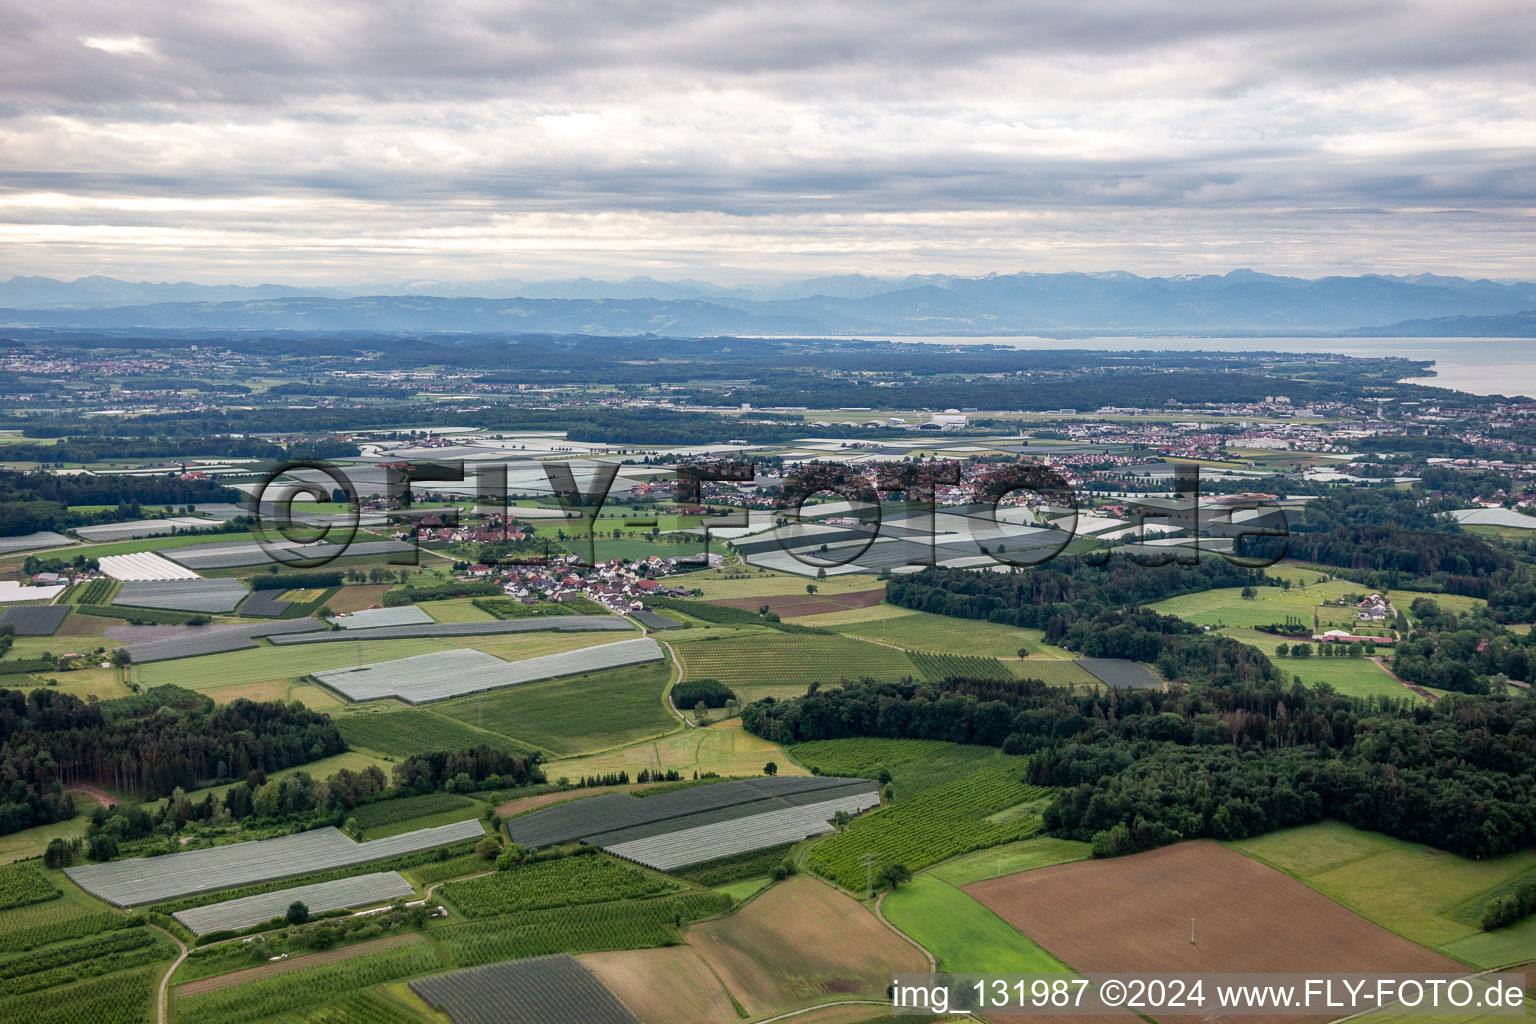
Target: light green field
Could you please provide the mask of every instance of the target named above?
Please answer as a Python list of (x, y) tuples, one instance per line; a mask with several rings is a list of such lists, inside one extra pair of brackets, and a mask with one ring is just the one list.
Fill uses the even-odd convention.
[(1149, 605), (1153, 610), (1202, 625), (1245, 627), (1249, 628), (1283, 623), (1288, 615), (1299, 618), (1311, 629), (1316, 612), (1318, 624), (1323, 628), (1363, 628), (1351, 606), (1330, 606), (1320, 603), (1366, 592), (1370, 589), (1352, 581), (1334, 580), (1288, 590), (1277, 587), (1256, 587), (1256, 597), (1247, 600), (1241, 597), (1241, 588), (1223, 588), (1166, 599)]
[[(886, 642), (910, 649), (940, 653), (964, 654), (998, 658), (1014, 658), (1022, 647), (1028, 647), (1032, 657), (1049, 657), (1058, 651), (1041, 643), (1042, 631), (1021, 629), (978, 620), (964, 619), (885, 606), (861, 610), (861, 612), (876, 612), (884, 608), (890, 616), (883, 621), (878, 617), (832, 626), (837, 632)], [(821, 616), (800, 620), (808, 625), (821, 625), (832, 616)]]
[(1091, 856), (1091, 844), (1048, 837), (1039, 837), (975, 852), (935, 866), (927, 873), (954, 886), (958, 886), (1042, 867), (1086, 859)]
[[(210, 533), (196, 532), (146, 538), (96, 545), (79, 546), (76, 550), (91, 558), (147, 551), (154, 551), (197, 544), (250, 542), (256, 538), (250, 532), (238, 533)], [(253, 569), (247, 568), (244, 574), (248, 576)]]
[(1040, 658), (1033, 656), (1023, 660), (1005, 662), (1006, 667), (1019, 679), (1035, 679), (1052, 686), (1079, 686), (1095, 688), (1102, 685), (1098, 679), (1074, 661), (1060, 659)]
[(0, 836), (0, 863), (8, 863), (18, 860), (42, 855), (53, 838), (73, 839), (84, 836), (88, 823), (86, 813), (92, 805), (88, 799), (82, 798), (75, 804), (80, 812), (75, 818), (61, 822), (39, 826)]
[(729, 569), (689, 574), (680, 580), (679, 585), (702, 590), (704, 598), (710, 600), (751, 597), (789, 595), (805, 595), (805, 585), (814, 582), (820, 595), (834, 595), (873, 589), (884, 585), (876, 576), (868, 574), (852, 574), (833, 576), (823, 580), (808, 580), (804, 577), (770, 571), (759, 572), (749, 567), (750, 571), (742, 578), (721, 578), (730, 574)]
[(672, 732), (682, 727), (663, 704), (663, 695), (674, 671), (668, 661), (519, 686), (433, 705), (433, 711), (534, 746), (542, 747), (557, 755), (574, 755), (597, 751)]
[(455, 598), (450, 600), (419, 603), (417, 607), (430, 616), (434, 621), (446, 623), (480, 621), (492, 621), (495, 617), (475, 606), (472, 598)]
[(772, 880), (766, 876), (748, 879), (716, 887), (715, 891), (727, 894), (737, 901), (743, 901), (750, 898), (768, 886)]
[(882, 681), (897, 681), (918, 672), (903, 650), (836, 635), (795, 634), (764, 630), (760, 633), (735, 638), (694, 642), (688, 630), (671, 637), (688, 679), (713, 678), (733, 687), (739, 684), (797, 685), (802, 688), (813, 680), (827, 683), (867, 676)]
[(1326, 682), (1340, 693), (1355, 697), (1384, 696), (1423, 702), (1423, 698), (1401, 684), (1380, 666), (1367, 658), (1320, 658), (1315, 656), (1308, 658), (1294, 658), (1274, 659), (1275, 666), (1287, 680), (1298, 675), (1307, 686)]
[[(1516, 879), (1536, 877), (1536, 851), (1529, 850), (1490, 860), (1476, 861), (1376, 833), (1361, 831), (1341, 822), (1330, 821), (1225, 844), (1232, 848), (1283, 871), (1361, 915), (1409, 939), (1484, 968), (1523, 958), (1536, 958), (1536, 926), (1483, 936), (1479, 924), (1482, 902)], [(1470, 937), (1480, 938), (1480, 942), (1459, 942)]]
[(801, 775), (809, 773), (790, 759), (779, 745), (740, 729), (739, 718), (705, 728), (692, 729), (595, 755), (549, 762), (543, 767), (551, 780), (564, 776), (574, 779), (584, 776), (626, 770), (633, 778), (640, 769), (676, 769), (686, 777), (711, 771), (724, 776), (757, 776), (768, 761), (776, 762), (779, 775)]
[(935, 955), (940, 970), (957, 973), (1071, 973), (1059, 961), (970, 896), (929, 872), (916, 877), (884, 897), (881, 908), (885, 918)]

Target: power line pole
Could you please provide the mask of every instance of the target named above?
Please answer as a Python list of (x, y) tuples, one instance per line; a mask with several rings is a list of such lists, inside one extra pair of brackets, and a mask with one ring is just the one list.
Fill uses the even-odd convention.
[(1190, 944), (1196, 944), (1195, 929), (1195, 925), (1196, 919), (1192, 916), (1191, 921)]
[(872, 872), (874, 864), (879, 857), (873, 850), (864, 855), (862, 859), (866, 867), (866, 882), (867, 898), (873, 898)]

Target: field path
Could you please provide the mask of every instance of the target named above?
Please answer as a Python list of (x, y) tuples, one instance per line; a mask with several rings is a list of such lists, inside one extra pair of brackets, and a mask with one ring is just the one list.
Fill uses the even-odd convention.
[(920, 943), (900, 929), (884, 917), (882, 905), (885, 897), (890, 890), (881, 893), (876, 899), (874, 907), (875, 914), (883, 925), (922, 952), (929, 962), (930, 972), (937, 973), (937, 966), (935, 957)]
[(693, 722), (672, 703), (671, 690), (682, 681), (684, 670), (682, 663), (673, 647), (668, 642), (652, 637), (666, 650), (674, 665), (675, 670), (674, 679), (669, 683), (665, 699), (668, 709), (675, 716), (689, 729), (702, 727)]
[(311, 967), (341, 961), (422, 941), (421, 932), (412, 932), (327, 951), (315, 953), (184, 983), (177, 987), (178, 998), (200, 995), (229, 987), (272, 977)]
[(79, 793), (89, 797), (102, 807), (112, 807), (117, 801), (102, 789), (88, 785), (76, 785), (65, 788), (67, 793)]
[(1378, 657), (1368, 659), (1389, 676), (1409, 690), (1422, 697), (1432, 704), (1438, 701), (1437, 696), (1418, 686), (1404, 680), (1386, 666), (1382, 658)]
[(161, 979), (158, 990), (157, 999), (157, 1024), (166, 1024), (167, 994), (170, 979), (176, 970), (189, 954), (189, 949), (175, 935), (156, 925), (151, 923), (149, 927), (171, 938), (176, 944), (179, 949), (179, 955)]

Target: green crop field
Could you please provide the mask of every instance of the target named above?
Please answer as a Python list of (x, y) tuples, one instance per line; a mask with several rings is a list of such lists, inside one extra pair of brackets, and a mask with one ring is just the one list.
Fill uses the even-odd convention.
[(1085, 859), (1091, 856), (1091, 845), (1086, 843), (1049, 837), (1037, 837), (979, 851), (937, 865), (924, 875), (941, 879), (956, 887), (1022, 871)]
[(1101, 682), (1074, 661), (1058, 659), (1046, 659), (1031, 657), (1021, 661), (1008, 662), (1007, 666), (1018, 679), (1034, 679), (1052, 686), (1068, 687), (1075, 686), (1098, 687)]
[(420, 796), (378, 801), (356, 807), (350, 815), (368, 840), (433, 826), (420, 824), (419, 819), (442, 817), (435, 824), (444, 824), (478, 817), (484, 805), (468, 797), (444, 792), (436, 792)]
[(437, 891), (467, 918), (473, 919), (516, 912), (647, 897), (674, 891), (681, 887), (661, 876), (626, 864), (602, 854), (590, 853), (531, 863), (480, 877), (445, 884)]
[(917, 669), (920, 678), (926, 680), (939, 680), (954, 678), (1013, 680), (1014, 676), (997, 658), (955, 654), (936, 654), (914, 650), (908, 656)]
[(29, 993), (0, 1001), (0, 1020), (30, 1024), (146, 1024), (154, 1019), (153, 1001), (162, 968), (144, 967), (86, 980), (69, 986)]
[(1520, 927), (1485, 934), (1479, 929), (1482, 903), (1511, 884), (1536, 878), (1536, 851), (1528, 850), (1495, 859), (1476, 861), (1331, 821), (1227, 843), (1234, 849), (1280, 869), (1363, 916), (1407, 938), (1480, 967), (1496, 966), (1521, 957), (1506, 955), (1513, 949), (1526, 958), (1536, 958), (1536, 927)]
[(671, 666), (663, 661), (520, 686), (485, 694), (461, 698), (438, 705), (434, 710), (459, 721), (496, 732), (522, 742), (545, 748), (559, 755), (572, 755), (619, 745), (672, 731), (680, 725), (664, 706), (663, 695), (672, 675)]
[(133, 927), (85, 937), (46, 948), (0, 958), (0, 998), (58, 988), (88, 978), (112, 974), (173, 958), (170, 943), (159, 934), (143, 927)]
[(478, 729), (424, 708), (406, 709), (391, 709), (384, 705), (376, 704), (335, 714), (333, 720), (349, 745), (393, 757), (403, 757), (415, 753), (445, 750), (460, 750), (485, 745), (501, 749), (524, 749), (500, 734)]
[(882, 768), (890, 771), (892, 788), (898, 803), (909, 797), (996, 766), (1000, 754), (994, 748), (929, 740), (852, 738), (803, 743), (790, 748), (789, 752), (794, 759), (825, 774), (877, 778)]
[(387, 993), (388, 985), (374, 989), (353, 993), (339, 1000), (316, 1007), (268, 1018), (263, 1024), (439, 1024), (441, 1017), (423, 1006), (407, 1006), (404, 1001), (405, 997), (393, 998)]
[(443, 967), (438, 951), (429, 943), (417, 942), (411, 945), (325, 964), (176, 1000), (177, 1020), (207, 1024), (241, 1024), (336, 999), (340, 995), (397, 979), (433, 971)]
[(1031, 973), (1070, 973), (1064, 965), (976, 900), (929, 872), (915, 877), (884, 898), (881, 911), (889, 921), (935, 955), (940, 972), (1022, 974)]
[(896, 681), (917, 675), (917, 670), (903, 650), (834, 635), (791, 634), (766, 631), (732, 638), (697, 642), (685, 635), (676, 636), (675, 647), (688, 679), (713, 678), (732, 686), (758, 684), (804, 686), (813, 681), (827, 683), (867, 677), (883, 681)]
[(0, 911), (7, 910), (57, 899), (63, 894), (42, 871), (30, 864), (12, 864), (0, 867)]
[(1314, 658), (1274, 658), (1275, 667), (1287, 678), (1299, 676), (1305, 685), (1328, 684), (1340, 693), (1357, 697), (1386, 696), (1400, 699), (1423, 700), (1376, 663), (1366, 658)]
[(480, 621), (491, 621), (495, 617), (472, 604), (474, 598), (454, 598), (447, 600), (418, 603), (419, 608), (426, 613), (435, 621), (445, 623)]
[[(964, 619), (892, 607), (887, 609), (891, 615), (883, 623), (877, 618), (830, 627), (839, 633), (879, 640), (909, 649), (943, 653), (1013, 658), (1022, 646), (1038, 651), (1043, 633), (979, 620)], [(821, 619), (810, 619), (806, 624), (819, 624)]]
[(677, 944), (682, 938), (677, 925), (716, 915), (731, 907), (731, 898), (720, 893), (696, 891), (666, 897), (602, 904), (589, 904), (522, 912), (485, 920), (445, 926), (434, 930), (434, 938), (454, 966), (461, 967), (557, 952), (581, 952), (616, 949), (634, 949)]
[(1166, 599), (1148, 606), (1161, 613), (1173, 615), (1201, 625), (1246, 627), (1250, 628), (1284, 622), (1287, 616), (1299, 617), (1310, 629), (1316, 612), (1318, 623), (1324, 628), (1355, 628), (1358, 623), (1353, 607), (1322, 604), (1352, 594), (1368, 594), (1371, 589), (1353, 581), (1334, 580), (1288, 590), (1266, 586), (1256, 588), (1256, 597), (1248, 599), (1241, 598), (1241, 588), (1223, 588)]
[(89, 897), (70, 883), (64, 887), (63, 897), (0, 912), (0, 953), (9, 953), (93, 935), (119, 927), (127, 919), (125, 914), (109, 909), (103, 904)]
[(1039, 818), (1029, 815), (1002, 822), (987, 821), (987, 816), (1045, 795), (1047, 790), (1021, 782), (1026, 759), (994, 755), (994, 765), (904, 798), (899, 795), (894, 806), (859, 816), (845, 832), (832, 835), (812, 846), (808, 861), (814, 871), (855, 892), (865, 886), (866, 874), (862, 859), (866, 853), (874, 852), (882, 866), (901, 864), (914, 871), (958, 854), (1027, 837), (1040, 830)]
[[(795, 595), (804, 595), (808, 581), (802, 576), (749, 567), (744, 571), (739, 567), (688, 574), (685, 586), (702, 590), (704, 600)], [(874, 574), (845, 574), (814, 582), (820, 595), (835, 595), (868, 590), (884, 585)]]
[(936, 740), (861, 738), (804, 742), (788, 748), (789, 755), (802, 764), (819, 769), (822, 774), (875, 778), (880, 768), (892, 769), (901, 764), (941, 751), (950, 745)]

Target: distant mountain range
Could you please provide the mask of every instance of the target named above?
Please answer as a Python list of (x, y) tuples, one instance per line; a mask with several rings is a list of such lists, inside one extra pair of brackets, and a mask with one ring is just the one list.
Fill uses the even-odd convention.
[(990, 275), (973, 278), (938, 275), (885, 279), (857, 275), (819, 278), (754, 291), (694, 281), (663, 282), (642, 276), (619, 282), (584, 279), (533, 283), (510, 279), (457, 285), (416, 282), (359, 295), (336, 289), (304, 289), (278, 285), (234, 286), (134, 283), (98, 276), (67, 282), (28, 276), (0, 284), (0, 326), (92, 330), (328, 331), (715, 335), (991, 335), (1324, 333), (1533, 336), (1536, 285), (1429, 275), (1292, 278), (1239, 270), (1227, 274), (1148, 278), (1124, 272)]

